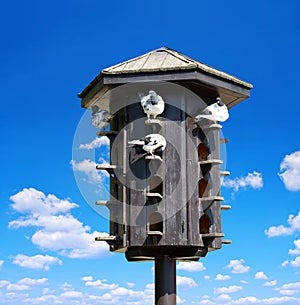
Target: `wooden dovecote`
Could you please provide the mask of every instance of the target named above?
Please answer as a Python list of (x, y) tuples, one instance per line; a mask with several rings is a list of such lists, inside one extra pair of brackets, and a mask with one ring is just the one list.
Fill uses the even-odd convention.
[[(229, 109), (249, 97), (252, 85), (228, 74), (199, 62), (168, 48), (164, 47), (103, 70), (79, 95), (82, 100), (82, 106), (89, 109), (94, 105), (113, 114), (110, 123), (110, 130), (99, 131), (97, 136), (109, 136), (111, 159), (109, 164), (96, 166), (98, 170), (106, 170), (110, 175), (110, 200), (106, 202), (100, 201), (96, 204), (105, 205), (110, 209), (110, 233), (108, 237), (97, 239), (109, 243), (111, 251), (125, 252), (129, 261), (151, 260), (157, 257), (165, 255), (181, 260), (196, 260), (206, 255), (207, 252), (221, 248), (224, 236), (221, 225), (221, 210), (227, 210), (231, 207), (220, 203), (225, 199), (220, 195), (221, 176), (226, 176), (230, 172), (220, 170), (221, 161), (220, 148), (229, 139), (221, 139), (219, 132), (222, 127), (217, 121), (204, 120), (196, 123), (195, 118), (204, 107), (213, 104), (218, 96)], [(164, 110), (156, 116), (149, 118), (145, 115), (145, 109), (141, 105), (141, 93), (150, 95), (153, 90), (153, 100), (159, 96), (164, 102)], [(145, 146), (136, 144), (139, 139), (144, 139), (149, 135), (158, 135), (164, 138), (166, 142), (164, 149), (158, 149), (153, 153), (146, 150)]]

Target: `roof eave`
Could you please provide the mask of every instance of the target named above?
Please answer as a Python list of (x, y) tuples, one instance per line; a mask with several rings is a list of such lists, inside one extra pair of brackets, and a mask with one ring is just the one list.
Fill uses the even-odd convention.
[(192, 69), (170, 70), (133, 73), (120, 73), (116, 74), (108, 73), (101, 73), (78, 95), (82, 100), (82, 107), (88, 107), (98, 98), (112, 88), (126, 83), (143, 82), (170, 82), (195, 81), (201, 86), (207, 86), (215, 89), (215, 91), (221, 92), (221, 91), (227, 94), (232, 95), (233, 99), (230, 106), (233, 106), (250, 96), (250, 90), (253, 86), (251, 84), (230, 76), (226, 77), (220, 73), (219, 76), (217, 73), (213, 74), (198, 68), (196, 69)]

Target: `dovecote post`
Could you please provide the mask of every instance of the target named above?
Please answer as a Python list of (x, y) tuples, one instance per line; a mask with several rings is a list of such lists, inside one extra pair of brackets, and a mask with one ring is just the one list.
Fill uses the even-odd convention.
[(223, 161), (220, 154), (220, 148), (227, 140), (221, 137), (219, 132), (222, 127), (218, 119), (209, 117), (209, 112), (203, 110), (221, 100), (229, 109), (249, 97), (252, 85), (237, 78), (199, 62), (168, 48), (164, 47), (103, 70), (79, 95), (83, 107), (92, 110), (95, 117), (101, 109), (107, 115), (105, 119), (103, 112), (101, 119), (109, 123), (109, 127), (99, 129), (97, 136), (107, 136), (110, 140), (110, 163), (96, 166), (98, 170), (106, 170), (110, 176), (110, 199), (106, 201), (99, 201), (95, 204), (105, 205), (110, 211), (110, 229), (109, 236), (95, 239), (108, 242), (111, 251), (124, 253), (128, 261), (133, 262), (155, 260), (155, 305), (176, 305), (176, 260), (185, 261), (196, 261), (211, 251), (221, 249), (222, 244), (231, 242), (225, 239), (221, 224), (221, 211), (231, 207), (222, 204), (223, 198), (220, 192), (222, 177), (230, 173), (220, 169)]

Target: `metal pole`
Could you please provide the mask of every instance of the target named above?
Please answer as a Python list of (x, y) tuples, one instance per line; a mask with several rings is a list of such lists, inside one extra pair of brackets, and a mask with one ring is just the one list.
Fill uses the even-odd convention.
[(155, 305), (176, 305), (176, 259), (173, 259), (167, 256), (164, 256), (160, 258), (155, 258)]

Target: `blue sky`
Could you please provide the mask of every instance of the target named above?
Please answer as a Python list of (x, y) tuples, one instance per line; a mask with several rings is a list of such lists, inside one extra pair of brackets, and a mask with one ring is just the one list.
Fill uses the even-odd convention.
[[(0, 10), (1, 56), (0, 80), (2, 105), (0, 116), (1, 139), (0, 238), (0, 304), (132, 304), (153, 304), (153, 263), (127, 263), (123, 255), (109, 253), (105, 243), (93, 243), (94, 236), (108, 231), (108, 222), (91, 205), (90, 201), (75, 181), (84, 177), (91, 185), (97, 181), (100, 192), (104, 192), (108, 177), (96, 177), (91, 163), (81, 164), (72, 156), (74, 136), (86, 114), (76, 95), (103, 69), (165, 45), (195, 59), (248, 81), (254, 85), (249, 99), (230, 110), (230, 118), (223, 126), (224, 136), (231, 139), (227, 146), (227, 168), (232, 174), (224, 183), (222, 193), (233, 209), (223, 212), (223, 231), (233, 243), (193, 264), (177, 264), (178, 304), (300, 304), (300, 140), (297, 132), (300, 108), (298, 100), (299, 48), (299, 1), (253, 1), (247, 5), (239, 1), (216, 1), (212, 2), (188, 1), (153, 1), (149, 2), (93, 0), (77, 1), (2, 1)], [(104, 159), (107, 155), (107, 142), (102, 140), (97, 149), (99, 156)], [(87, 133), (81, 144), (91, 143), (94, 139)], [(91, 152), (87, 149), (82, 149), (87, 155)]]

